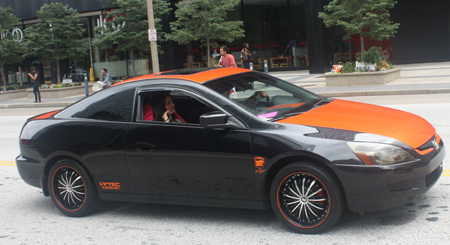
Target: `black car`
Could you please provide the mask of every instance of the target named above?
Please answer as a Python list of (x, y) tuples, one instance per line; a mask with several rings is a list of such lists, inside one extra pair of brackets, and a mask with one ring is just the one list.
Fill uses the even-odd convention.
[(28, 119), (20, 134), (20, 154), (16, 159), (18, 170), (23, 180), (33, 186), (41, 188), (45, 196), (50, 196), (58, 209), (68, 216), (83, 216), (93, 211), (100, 201), (123, 201), (259, 209), (271, 208), (282, 221), (299, 233), (319, 233), (331, 227), (347, 208), (354, 212), (377, 211), (402, 205), (431, 188), (440, 177), (445, 153), (443, 142), (432, 125), (416, 115), (383, 107), (323, 97), (281, 80), (261, 73), (238, 68), (180, 70), (148, 75), (121, 82), (98, 92), (64, 109), (44, 114)]

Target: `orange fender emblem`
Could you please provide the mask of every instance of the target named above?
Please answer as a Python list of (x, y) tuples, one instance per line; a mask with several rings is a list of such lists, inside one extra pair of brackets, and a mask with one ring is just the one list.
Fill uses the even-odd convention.
[(260, 174), (266, 171), (264, 168), (265, 166), (265, 159), (262, 157), (256, 157), (254, 158), (255, 166), (258, 169), (254, 172), (260, 173)]
[(120, 186), (121, 187), (119, 182), (99, 182), (100, 187), (105, 190), (120, 190)]

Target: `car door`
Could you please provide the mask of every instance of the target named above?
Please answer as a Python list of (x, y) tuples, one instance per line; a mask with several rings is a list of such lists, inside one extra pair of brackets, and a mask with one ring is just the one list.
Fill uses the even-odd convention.
[(135, 94), (135, 88), (123, 88), (119, 89), (110, 89), (94, 96), (89, 97), (75, 104), (58, 114), (55, 118), (59, 120), (66, 120), (67, 122), (63, 124), (57, 124), (43, 136), (51, 139), (52, 145), (41, 145), (45, 149), (56, 149), (52, 151), (61, 152), (67, 151), (81, 158), (91, 174), (100, 193), (105, 192), (135, 192), (134, 187), (130, 179), (127, 171), (127, 167), (124, 147), (126, 134), (128, 127), (132, 120), (132, 116)]
[[(218, 129), (204, 128), (197, 123), (187, 119), (188, 123), (171, 123), (151, 121), (143, 121), (140, 116), (143, 112), (138, 112), (138, 117), (127, 134), (126, 141), (126, 157), (129, 170), (132, 179), (138, 192), (144, 194), (180, 197), (199, 197), (233, 199), (252, 199), (254, 195), (254, 172), (249, 131), (244, 124), (231, 117), (241, 127), (233, 129), (216, 128)], [(188, 118), (188, 114), (197, 113), (206, 108), (192, 108), (188, 113), (186, 104), (193, 102), (199, 102), (210, 110), (221, 110), (218, 105), (195, 94), (194, 92), (178, 89), (176, 93), (183, 95), (186, 100), (176, 108), (184, 108), (176, 112)], [(139, 108), (143, 108), (145, 93), (141, 93), (139, 97)], [(178, 101), (174, 99), (176, 105)]]

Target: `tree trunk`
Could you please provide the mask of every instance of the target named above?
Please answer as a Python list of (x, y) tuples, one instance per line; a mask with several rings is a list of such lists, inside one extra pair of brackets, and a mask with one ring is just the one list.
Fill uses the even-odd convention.
[(210, 50), (210, 45), (209, 38), (207, 38), (207, 63), (209, 68), (211, 66), (211, 62), (210, 57), (211, 57)]
[(6, 79), (4, 70), (3, 61), (0, 61), (0, 66), (2, 77), (3, 83), (3, 85), (6, 89)]
[(61, 84), (60, 68), (60, 64), (59, 59), (56, 60), (57, 72), (57, 83), (60, 84)]
[(61, 84), (60, 68), (60, 64), (58, 56), (58, 46), (56, 43), (55, 48), (55, 56), (57, 57), (56, 61), (57, 77), (57, 84)]
[(40, 74), (41, 69), (37, 67), (36, 66), (36, 71), (38, 71), (38, 74), (42, 76), (42, 78), (40, 78), (43, 85), (45, 82), (45, 73), (44, 64), (45, 60), (44, 62), (44, 58), (42, 55), (41, 60), (41, 62), (42, 74)]
[(364, 50), (364, 37), (360, 34), (361, 49), (361, 62), (364, 62), (364, 58), (363, 54)]
[(134, 58), (134, 54), (133, 50), (130, 50), (130, 56), (132, 63), (133, 78), (134, 77), (136, 77), (135, 67)]

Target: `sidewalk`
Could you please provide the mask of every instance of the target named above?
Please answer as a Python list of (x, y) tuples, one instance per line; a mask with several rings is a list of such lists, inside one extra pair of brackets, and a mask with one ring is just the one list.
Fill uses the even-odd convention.
[[(326, 87), (324, 74), (309, 74), (308, 70), (297, 71), (269, 72), (269, 74), (307, 89), (315, 93), (331, 97), (369, 96), (392, 95), (425, 94), (450, 93), (450, 62), (442, 62), (438, 63), (429, 63), (419, 64), (397, 65), (402, 69), (401, 74), (401, 78), (385, 85), (357, 86)], [(50, 99), (42, 98), (43, 102), (34, 104), (33, 99), (22, 98), (13, 100), (0, 101), (0, 109), (11, 108), (26, 108), (49, 107), (65, 107), (83, 98), (85, 95), (56, 99)], [(94, 91), (98, 90), (98, 86), (94, 86)]]
[(441, 62), (439, 63), (409, 64), (407, 65), (396, 65), (401, 69), (401, 78), (384, 85), (353, 86), (326, 87), (326, 82), (323, 74), (315, 74), (311, 75), (308, 71), (273, 72), (269, 74), (295, 84), (318, 94), (331, 97), (371, 96), (390, 95), (425, 94), (450, 93), (450, 62)]

